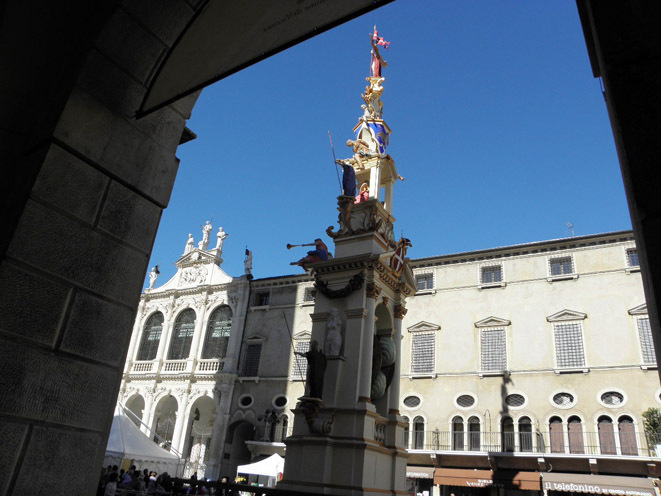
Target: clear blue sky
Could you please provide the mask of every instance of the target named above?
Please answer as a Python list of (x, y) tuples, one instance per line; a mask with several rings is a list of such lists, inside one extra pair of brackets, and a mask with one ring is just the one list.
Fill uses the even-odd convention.
[(414, 243), (408, 255), (415, 258), (570, 236), (566, 221), (574, 223), (576, 236), (631, 228), (612, 135), (599, 81), (593, 78), (574, 1), (399, 0), (263, 61), (204, 90), (187, 125), (199, 136), (177, 150), (181, 163), (169, 207), (163, 215), (149, 266), (160, 264), (159, 286), (175, 274), (173, 263), (183, 252), (188, 232), (201, 239), (201, 225), (213, 215), (214, 235), (220, 225), (230, 234), (224, 244), (223, 269), (232, 276), (242, 275), (245, 245), (254, 251), (254, 277), (265, 277), (302, 272), (288, 263), (304, 255), (304, 249), (286, 250), (286, 243), (305, 243), (321, 236), (333, 250), (324, 230), (337, 222), (336, 197), (340, 193), (328, 137), (331, 130), (338, 159), (350, 156), (344, 144), (361, 114), (361, 97), (369, 70), (369, 34), (374, 23), (391, 46), (383, 55), (390, 65), (384, 69), (384, 118), (393, 131), (388, 150), (406, 181), (396, 183), (394, 206), (396, 238), (403, 232)]

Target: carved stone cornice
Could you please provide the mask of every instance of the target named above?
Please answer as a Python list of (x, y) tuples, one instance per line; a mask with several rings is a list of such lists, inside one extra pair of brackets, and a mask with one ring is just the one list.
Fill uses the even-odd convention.
[(366, 294), (367, 298), (377, 299), (381, 292), (381, 288), (376, 284), (372, 282), (371, 282), (366, 285)]
[(363, 274), (359, 272), (350, 279), (345, 287), (337, 290), (330, 289), (327, 282), (317, 278), (315, 280), (315, 286), (319, 292), (328, 298), (333, 299), (346, 297), (363, 286), (364, 278)]

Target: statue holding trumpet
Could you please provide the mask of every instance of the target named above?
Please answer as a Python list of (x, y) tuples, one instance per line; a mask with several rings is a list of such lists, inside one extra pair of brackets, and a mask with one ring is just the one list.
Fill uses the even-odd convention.
[(316, 238), (314, 243), (300, 244), (299, 245), (287, 244), (287, 249), (290, 249), (294, 247), (305, 246), (314, 246), (315, 249), (307, 252), (307, 256), (300, 259), (300, 260), (290, 263), (290, 265), (296, 265), (303, 266), (304, 264), (325, 261), (326, 261), (333, 256), (329, 253), (326, 245), (320, 238)]

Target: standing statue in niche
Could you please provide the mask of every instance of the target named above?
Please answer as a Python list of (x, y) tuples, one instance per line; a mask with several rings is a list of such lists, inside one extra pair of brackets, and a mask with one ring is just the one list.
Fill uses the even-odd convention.
[(324, 376), (327, 362), (326, 357), (318, 348), (319, 346), (316, 340), (310, 341), (310, 349), (306, 353), (294, 352), (298, 355), (306, 358), (308, 364), (306, 376), (305, 395), (306, 397), (322, 399)]
[(159, 265), (155, 265), (151, 270), (149, 276), (150, 280), (149, 289), (153, 289), (159, 274), (160, 274), (159, 267)]
[(324, 350), (327, 356), (337, 356), (340, 354), (342, 343), (342, 337), (341, 333), (342, 323), (337, 308), (330, 308), (328, 315), (327, 326)]
[(198, 243), (198, 248), (202, 250), (206, 250), (208, 248), (210, 237), (210, 233), (212, 230), (212, 226), (210, 222), (211, 221), (206, 221), (206, 225), (202, 226), (203, 234), (202, 240)]
[(216, 236), (217, 236), (217, 244), (215, 249), (220, 253), (218, 254), (222, 254), (222, 250), (225, 238), (229, 236), (223, 229), (224, 228), (220, 227), (218, 232)]
[(193, 235), (189, 233), (188, 238), (185, 249), (184, 254), (190, 253), (194, 248), (194, 242)]

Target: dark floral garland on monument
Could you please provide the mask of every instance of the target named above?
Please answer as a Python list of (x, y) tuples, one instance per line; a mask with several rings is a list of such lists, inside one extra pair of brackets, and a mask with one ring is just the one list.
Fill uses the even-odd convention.
[(354, 291), (360, 289), (364, 281), (363, 275), (359, 272), (352, 277), (344, 288), (334, 290), (329, 288), (327, 283), (319, 279), (315, 279), (315, 287), (325, 296), (331, 299), (346, 297)]

